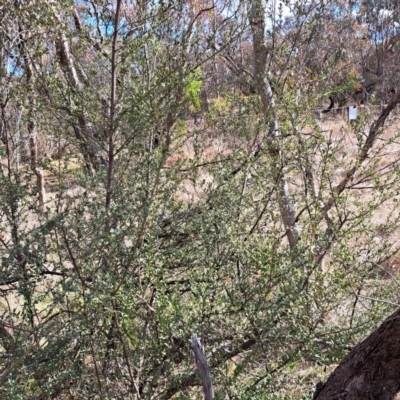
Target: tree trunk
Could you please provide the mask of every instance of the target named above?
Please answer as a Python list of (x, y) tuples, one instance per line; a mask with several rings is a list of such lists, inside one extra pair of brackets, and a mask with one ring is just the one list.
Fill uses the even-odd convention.
[(35, 100), (32, 92), (33, 88), (34, 75), (33, 71), (37, 69), (33, 65), (33, 61), (29, 59), (28, 52), (26, 48), (26, 39), (24, 35), (24, 30), (20, 25), (19, 30), (20, 39), (21, 41), (19, 46), (24, 62), (24, 67), (26, 75), (29, 93), (28, 95), (29, 107), (28, 117), (29, 115), (28, 130), (29, 135), (28, 137), (30, 160), (30, 166), (32, 171), (36, 177), (39, 199), (39, 205), (38, 210), (43, 213), (44, 209), (44, 205), (46, 201), (46, 195), (44, 183), (44, 172), (39, 168), (37, 163), (38, 159), (37, 138), (35, 114)]
[(46, 195), (44, 183), (44, 174), (42, 170), (37, 166), (37, 137), (35, 124), (33, 121), (29, 121), (28, 126), (29, 138), (30, 160), (30, 166), (33, 173), (35, 174), (36, 178), (39, 197), (39, 211), (42, 212), (44, 211), (44, 207), (46, 200)]
[[(88, 131), (88, 122), (85, 116), (85, 112), (81, 111), (78, 116), (78, 124), (74, 124), (73, 128), (75, 135), (78, 140), (81, 151), (84, 158), (89, 175), (93, 175), (92, 167), (97, 170), (108, 164), (101, 154), (100, 146), (95, 142), (100, 138), (92, 136)], [(67, 78), (68, 83), (74, 90), (82, 95), (83, 91), (83, 85), (79, 78), (78, 74), (66, 35), (62, 31), (55, 43), (56, 50), (61, 68)], [(60, 22), (62, 21), (55, 10), (55, 14)], [(72, 111), (68, 111), (70, 115), (72, 115)]]
[(269, 130), (266, 141), (267, 149), (272, 161), (272, 171), (278, 187), (278, 200), (282, 221), (285, 228), (290, 247), (295, 247), (300, 238), (300, 228), (296, 223), (296, 205), (290, 192), (288, 183), (282, 169), (281, 150), (279, 146), (279, 132), (278, 119), (276, 114), (274, 93), (268, 78), (267, 63), (269, 53), (265, 43), (265, 19), (266, 11), (263, 3), (259, 0), (253, 0), (249, 9), (249, 20), (252, 32), (253, 40), (253, 73), (255, 85), (262, 102), (264, 119), (269, 120)]
[(369, 337), (359, 344), (348, 354), (331, 375), (325, 384), (318, 388), (312, 400), (331, 400), (335, 399), (352, 400), (400, 400), (400, 308), (384, 321)]

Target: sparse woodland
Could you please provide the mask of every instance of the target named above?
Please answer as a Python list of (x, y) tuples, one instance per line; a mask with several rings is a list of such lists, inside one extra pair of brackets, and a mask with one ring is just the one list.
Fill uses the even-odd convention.
[[(2, 0), (0, 10), (0, 398), (12, 400), (79, 399), (203, 399), (202, 384), (191, 351), (192, 335), (200, 337), (210, 369), (216, 399), (393, 399), (400, 390), (400, 322), (399, 318), (400, 226), (400, 7), (397, 1), (291, 0)], [(347, 106), (358, 106), (358, 119), (350, 123), (345, 112)]]

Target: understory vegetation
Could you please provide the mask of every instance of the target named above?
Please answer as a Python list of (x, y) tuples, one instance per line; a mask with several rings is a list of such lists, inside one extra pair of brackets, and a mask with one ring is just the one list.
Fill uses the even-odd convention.
[[(0, 3), (0, 168), (0, 397), (10, 399), (202, 399), (201, 384), (190, 349), (192, 334), (200, 336), (211, 370), (216, 399), (310, 399), (319, 380), (323, 382), (348, 351), (398, 307), (400, 140), (398, 116), (399, 42), (397, 3), (331, 1), (298, 0), (291, 2), (209, 0), (111, 0), (85, 1), (5, 0)], [(358, 105), (358, 119), (348, 122), (347, 105)]]

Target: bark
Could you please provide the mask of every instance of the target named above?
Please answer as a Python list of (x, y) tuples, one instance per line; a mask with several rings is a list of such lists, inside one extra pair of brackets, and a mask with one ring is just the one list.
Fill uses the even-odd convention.
[(116, 131), (115, 123), (116, 115), (116, 105), (117, 71), (117, 46), (119, 25), (121, 8), (121, 0), (117, 0), (114, 28), (112, 43), (111, 72), (111, 84), (110, 103), (110, 107), (108, 139), (108, 160), (107, 177), (106, 200), (106, 205), (108, 208), (111, 202), (113, 187), (113, 181), (114, 155), (114, 143)]
[(30, 161), (30, 166), (33, 173), (35, 174), (36, 178), (39, 197), (39, 211), (42, 212), (44, 211), (44, 206), (46, 199), (46, 194), (44, 184), (44, 174), (42, 170), (37, 166), (37, 136), (35, 124), (33, 121), (29, 121), (28, 125), (29, 139)]
[[(107, 161), (103, 158), (97, 145), (95, 142), (95, 138), (90, 136), (88, 129), (89, 125), (83, 111), (78, 117), (78, 124), (74, 125), (74, 129), (75, 135), (79, 143), (81, 151), (85, 160), (86, 166), (90, 175), (93, 175), (92, 167), (96, 170), (107, 165)], [(56, 49), (61, 68), (68, 78), (69, 85), (83, 98), (83, 85), (79, 77), (66, 35), (61, 32), (56, 44)], [(55, 11), (55, 14), (60, 21), (58, 15)]]
[(253, 36), (253, 64), (255, 85), (262, 102), (264, 118), (269, 121), (269, 130), (266, 142), (266, 148), (272, 160), (272, 171), (278, 186), (278, 199), (281, 217), (284, 225), (290, 246), (294, 248), (300, 237), (300, 231), (298, 226), (296, 226), (296, 206), (290, 193), (288, 184), (281, 167), (281, 151), (278, 143), (279, 135), (279, 129), (277, 116), (275, 110), (275, 100), (272, 88), (267, 75), (267, 70), (268, 50), (265, 44), (265, 17), (266, 13), (263, 5), (260, 0), (252, 0), (249, 18)]
[(20, 40), (20, 45), (19, 45), (22, 56), (24, 60), (24, 67), (27, 79), (28, 89), (30, 93), (28, 97), (29, 104), (28, 138), (30, 158), (30, 167), (36, 178), (39, 197), (39, 206), (38, 208), (40, 212), (44, 212), (44, 206), (46, 199), (46, 195), (44, 183), (44, 174), (37, 164), (38, 157), (37, 146), (37, 135), (36, 124), (34, 114), (34, 99), (31, 92), (34, 80), (34, 76), (33, 72), (36, 68), (33, 67), (33, 61), (29, 58), (26, 46), (26, 39), (23, 33), (23, 30), (20, 26), (19, 30)]
[(196, 335), (193, 335), (191, 347), (194, 355), (195, 361), (196, 366), (201, 376), (202, 380), (202, 386), (205, 400), (214, 400), (214, 391), (212, 383), (210, 369), (205, 356), (203, 348), (199, 340)]
[(330, 376), (325, 384), (319, 386), (314, 395), (313, 400), (331, 400), (335, 399), (348, 400), (400, 400), (400, 308), (389, 317), (366, 339), (355, 347), (344, 359)]

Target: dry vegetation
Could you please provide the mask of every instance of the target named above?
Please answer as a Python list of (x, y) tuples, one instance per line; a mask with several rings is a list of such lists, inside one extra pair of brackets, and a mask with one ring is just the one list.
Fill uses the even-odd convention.
[[(202, 397), (189, 346), (193, 333), (201, 337), (211, 368), (218, 399), (299, 399), (311, 396), (316, 384), (398, 304), (400, 262), (400, 124), (398, 83), (400, 46), (397, 8), (385, 2), (385, 14), (374, 2), (320, 1), (273, 2), (256, 0), (102, 1), (0, 1), (0, 153), (1, 157), (0, 226), (0, 398), (44, 400), (67, 399), (191, 400)], [(362, 103), (360, 118), (350, 124), (343, 113), (347, 106)]]

